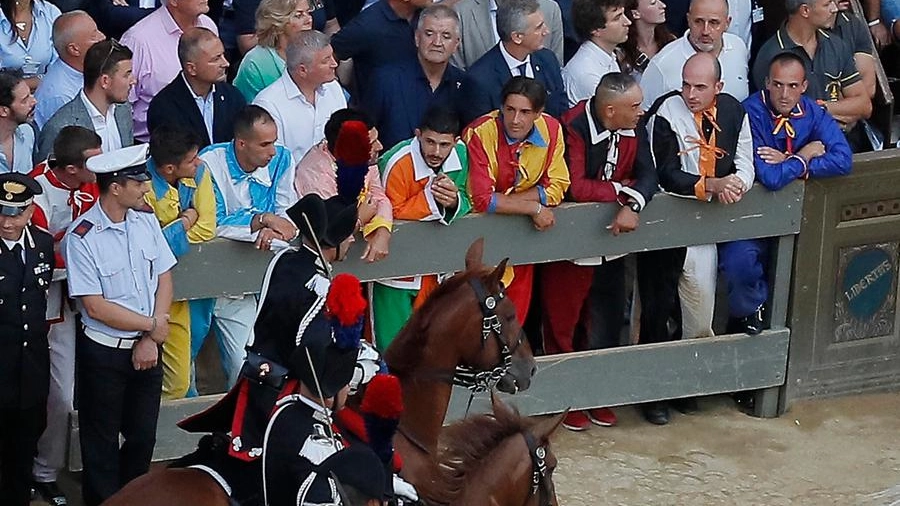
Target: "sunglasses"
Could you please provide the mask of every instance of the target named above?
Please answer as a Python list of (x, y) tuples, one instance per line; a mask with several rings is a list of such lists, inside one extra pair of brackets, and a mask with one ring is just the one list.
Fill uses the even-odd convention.
[(120, 43), (114, 38), (109, 38), (110, 48), (100, 67), (101, 73), (104, 73), (105, 70), (110, 58), (115, 51), (121, 51), (126, 49), (126, 47)]

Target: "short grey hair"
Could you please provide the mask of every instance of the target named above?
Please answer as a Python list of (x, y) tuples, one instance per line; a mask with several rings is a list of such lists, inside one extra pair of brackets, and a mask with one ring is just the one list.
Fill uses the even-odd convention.
[(537, 0), (499, 0), (496, 19), (498, 35), (501, 41), (510, 41), (511, 37), (514, 32), (524, 32), (527, 28), (527, 17), (539, 11), (540, 7)]
[(419, 16), (416, 28), (417, 31), (422, 30), (425, 18), (432, 18), (437, 20), (450, 19), (454, 21), (455, 28), (454, 30), (457, 36), (459, 35), (459, 26), (460, 22), (458, 13), (452, 8), (440, 3), (434, 4), (422, 10)]
[(312, 62), (315, 53), (329, 46), (330, 42), (330, 37), (322, 32), (315, 30), (310, 30), (299, 33), (291, 39), (286, 49), (286, 66), (288, 70), (295, 69), (301, 65), (308, 65)]
[(83, 10), (75, 10), (61, 14), (54, 22), (52, 29), (52, 41), (57, 54), (61, 55), (65, 54), (66, 46), (75, 41), (76, 35), (79, 31), (78, 18), (85, 17), (92, 19), (90, 15)]
[(809, 6), (814, 0), (785, 0), (785, 7), (788, 15), (792, 15), (796, 13), (803, 5)]
[(595, 90), (595, 100), (602, 105), (608, 104), (615, 97), (625, 93), (632, 89), (634, 86), (638, 86), (637, 81), (630, 74), (619, 72), (612, 72), (606, 74), (602, 77)]

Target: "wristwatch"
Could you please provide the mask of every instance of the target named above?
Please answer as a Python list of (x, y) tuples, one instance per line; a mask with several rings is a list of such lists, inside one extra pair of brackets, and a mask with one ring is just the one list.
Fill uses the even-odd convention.
[(633, 212), (638, 213), (640, 212), (642, 207), (637, 201), (633, 200), (629, 200), (626, 205), (630, 208)]

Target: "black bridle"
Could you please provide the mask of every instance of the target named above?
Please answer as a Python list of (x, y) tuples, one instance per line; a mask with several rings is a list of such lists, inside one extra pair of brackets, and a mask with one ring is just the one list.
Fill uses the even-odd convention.
[(552, 486), (550, 482), (550, 475), (546, 460), (548, 450), (545, 445), (540, 445), (528, 430), (521, 432), (528, 449), (532, 464), (532, 483), (529, 497), (538, 494), (538, 502), (539, 506), (548, 506), (552, 504)]
[(511, 367), (513, 354), (524, 341), (525, 335), (521, 330), (512, 350), (504, 340), (502, 334), (502, 324), (496, 312), (496, 307), (506, 296), (505, 291), (501, 288), (497, 294), (490, 293), (479, 278), (473, 277), (468, 282), (474, 291), (482, 313), (482, 349), (484, 348), (489, 337), (493, 335), (497, 341), (500, 352), (499, 362), (492, 368), (487, 370), (480, 370), (470, 366), (461, 365), (456, 367), (452, 382), (455, 385), (464, 387), (470, 390), (472, 394), (479, 393), (491, 390), (508, 372)]

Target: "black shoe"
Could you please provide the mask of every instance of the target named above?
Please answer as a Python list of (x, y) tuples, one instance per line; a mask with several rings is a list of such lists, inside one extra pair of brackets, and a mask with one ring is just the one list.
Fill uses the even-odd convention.
[(683, 414), (687, 415), (696, 414), (699, 410), (698, 402), (696, 397), (689, 397), (685, 398), (678, 399), (671, 401), (671, 405), (678, 411)]
[(642, 408), (643, 415), (648, 422), (657, 425), (665, 425), (669, 423), (670, 417), (668, 406), (665, 402), (657, 402), (644, 405)]
[(749, 335), (758, 335), (763, 329), (763, 306), (760, 306), (755, 312), (747, 316), (739, 318), (734, 317), (730, 318), (726, 329), (728, 334), (741, 333), (745, 333)]
[(745, 413), (752, 414), (754, 410), (755, 406), (755, 398), (752, 391), (744, 391), (742, 392), (737, 392), (732, 394), (732, 397), (740, 409)]
[(64, 494), (59, 488), (55, 481), (45, 483), (35, 482), (33, 485), (37, 495), (52, 506), (67, 506), (67, 501), (66, 497)]

